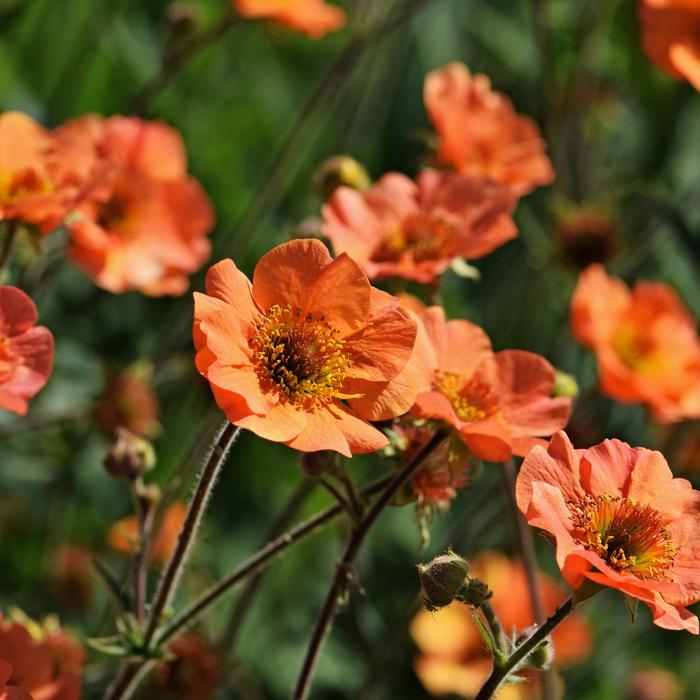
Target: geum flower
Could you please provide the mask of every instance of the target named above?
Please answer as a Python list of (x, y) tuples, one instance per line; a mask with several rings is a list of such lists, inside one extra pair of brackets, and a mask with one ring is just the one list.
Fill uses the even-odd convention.
[[(54, 618), (48, 618), (40, 624), (17, 611), (10, 620), (0, 615), (0, 658), (12, 667), (12, 674), (6, 681), (9, 686), (25, 689), (29, 695), (7, 694), (7, 700), (23, 700), (28, 697), (34, 700), (80, 700), (82, 693), (81, 675), (85, 657), (84, 651), (70, 634), (62, 629)], [(0, 682), (0, 699), (2, 699), (2, 686)]]
[(472, 75), (464, 64), (455, 62), (428, 73), (424, 88), (424, 101), (429, 117), (435, 128), (438, 139), (437, 160), (452, 167), (464, 175), (484, 175), (510, 188), (516, 196), (526, 195), (537, 187), (551, 183), (554, 178), (554, 169), (545, 153), (546, 145), (534, 120), (516, 112), (510, 100), (502, 93), (492, 90), (489, 79), (483, 75)]
[(362, 265), (370, 280), (396, 276), (427, 284), (434, 283), (456, 258), (473, 259), (486, 255), (517, 235), (517, 230), (511, 216), (516, 201), (508, 189), (482, 176), (463, 176), (446, 171), (424, 170), (415, 181), (399, 173), (386, 174), (368, 190), (360, 191), (347, 187), (339, 187), (323, 208), (324, 225), (323, 232), (330, 240), (336, 254), (345, 252)]
[(695, 320), (671, 287), (660, 283), (638, 282), (632, 291), (619, 279), (608, 276), (600, 265), (592, 265), (581, 274), (571, 303), (571, 323), (574, 337), (595, 351), (602, 392), (621, 402), (646, 404), (657, 421), (665, 423), (700, 417), (700, 343)]
[(6, 685), (11, 679), (13, 671), (12, 666), (4, 660), (0, 658), (0, 700), (32, 700), (31, 696), (24, 688)]
[(28, 410), (28, 400), (37, 394), (46, 384), (51, 373), (54, 356), (54, 343), (52, 334), (47, 328), (34, 325), (38, 319), (38, 312), (36, 306), (29, 296), (19, 289), (11, 286), (0, 286), (0, 409), (24, 415)]
[(387, 420), (404, 412), (414, 403), (420, 376), (409, 362), (416, 336), (416, 325), (401, 308), (398, 299), (371, 287), (361, 268), (344, 253), (333, 261), (324, 245), (316, 240), (302, 239), (280, 245), (259, 259), (251, 284), (230, 259), (218, 263), (207, 272), (206, 294), (195, 293), (194, 336), (197, 368), (209, 383), (218, 404), (230, 421), (267, 439), (284, 443), (301, 451), (334, 450), (345, 455), (371, 452), (388, 444), (385, 436), (367, 421)]
[(685, 608), (700, 600), (700, 542), (697, 536), (700, 526), (700, 494), (684, 479), (674, 478), (664, 458), (659, 452), (632, 447), (618, 440), (608, 440), (587, 450), (574, 450), (567, 436), (561, 431), (552, 438), (548, 448), (536, 447), (524, 460), (516, 485), (517, 503), (530, 525), (549, 533), (555, 542), (557, 563), (569, 585), (576, 591), (588, 580), (600, 586), (613, 588), (648, 605), (652, 611), (655, 624), (665, 629), (686, 630), (698, 635), (698, 618)]
[(688, 80), (696, 89), (700, 91), (700, 2), (696, 0), (639, 0), (638, 9), (641, 25), (641, 38), (644, 49), (652, 61), (668, 74), (678, 79)]
[(50, 132), (44, 129), (30, 117), (20, 112), (6, 112), (0, 116), (0, 221), (19, 220), (36, 225), (44, 233), (48, 233), (58, 227), (79, 194), (78, 182), (69, 166), (73, 153), (66, 148), (61, 148)]
[[(420, 652), (414, 663), (415, 672), (428, 692), (434, 695), (454, 694), (460, 697), (471, 698), (477, 693), (491, 670), (492, 658), (467, 607), (463, 604), (455, 603), (432, 613), (422, 609), (411, 622), (410, 632)], [(532, 609), (526, 572), (523, 563), (498, 552), (485, 552), (470, 562), (470, 574), (487, 583), (493, 594), (491, 603), (505, 631), (509, 634), (514, 630), (523, 631), (536, 622)], [(584, 660), (591, 651), (592, 635), (589, 624), (580, 616), (574, 613), (555, 629), (552, 635), (556, 665), (561, 667)], [(499, 694), (499, 700), (523, 700), (541, 697), (536, 674), (527, 672), (528, 683), (506, 685)], [(552, 610), (565, 599), (565, 591), (543, 572), (537, 571), (537, 582), (545, 610)]]
[(318, 39), (344, 26), (346, 22), (345, 12), (340, 8), (328, 4), (322, 0), (232, 0), (233, 7), (238, 14), (247, 18), (267, 19), (275, 23), (297, 32), (303, 33), (314, 39)]
[(444, 310), (434, 305), (415, 317), (425, 330), (428, 343), (422, 346), (420, 365), (423, 369), (426, 389), (419, 394), (410, 413), (420, 418), (442, 421), (457, 431), (475, 458), (501, 463), (514, 455), (525, 456), (534, 445), (545, 444), (541, 437), (548, 436), (566, 425), (571, 411), (571, 400), (567, 397), (552, 398), (556, 371), (546, 359), (532, 352), (509, 350), (494, 353), (489, 338), (481, 328), (466, 320), (445, 320)]
[(55, 137), (64, 144), (89, 143), (92, 153), (92, 163), (80, 163), (84, 185), (80, 203), (66, 222), (71, 235), (70, 258), (99, 286), (116, 294), (136, 290), (152, 296), (184, 294), (189, 285), (188, 276), (200, 268), (209, 256), (210, 244), (207, 236), (213, 225), (213, 213), (209, 200), (199, 184), (187, 174), (186, 154), (181, 136), (162, 122), (146, 122), (133, 117), (118, 116), (107, 118), (91, 115), (69, 122), (55, 131)]

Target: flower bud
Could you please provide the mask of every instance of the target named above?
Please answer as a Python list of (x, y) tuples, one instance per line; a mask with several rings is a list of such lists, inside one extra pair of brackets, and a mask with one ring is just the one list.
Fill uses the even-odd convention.
[(421, 584), (426, 608), (432, 610), (447, 606), (462, 592), (469, 570), (468, 561), (451, 551), (437, 557), (427, 564), (418, 564), (418, 571)]
[(147, 441), (134, 435), (124, 428), (118, 428), (114, 441), (105, 458), (104, 463), (106, 470), (113, 478), (120, 479), (134, 480), (155, 466), (155, 453), (151, 444)]
[(166, 14), (166, 18), (170, 32), (180, 37), (185, 34), (189, 34), (196, 29), (201, 20), (201, 9), (196, 3), (189, 0), (176, 0), (167, 7)]
[(323, 450), (322, 451), (308, 452), (302, 453), (300, 459), (302, 469), (307, 476), (315, 479), (327, 473), (334, 471), (334, 455), (331, 451)]
[(619, 246), (618, 240), (619, 234), (616, 224), (610, 214), (601, 209), (589, 208), (570, 208), (560, 214), (556, 232), (556, 237), (561, 255), (568, 264), (577, 269), (583, 269), (594, 263), (603, 263), (613, 256)]
[(333, 194), (338, 187), (345, 186), (360, 190), (370, 188), (371, 180), (365, 168), (352, 157), (345, 155), (338, 155), (327, 159), (318, 167), (314, 175), (314, 188), (321, 198), (325, 201)]
[(575, 399), (579, 393), (579, 386), (577, 380), (573, 375), (557, 370), (555, 372), (555, 382), (552, 394), (555, 397), (568, 397)]
[(485, 582), (475, 578), (470, 578), (463, 587), (458, 596), (459, 600), (464, 603), (473, 607), (478, 608), (491, 598), (493, 594), (489, 587)]

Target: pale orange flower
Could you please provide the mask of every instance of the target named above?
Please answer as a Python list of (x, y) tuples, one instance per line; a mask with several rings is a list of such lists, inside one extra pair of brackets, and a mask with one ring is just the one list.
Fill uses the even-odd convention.
[(625, 700), (682, 700), (684, 696), (684, 690), (678, 675), (671, 671), (660, 668), (650, 668), (642, 670), (633, 672), (628, 680), (629, 692)]
[(592, 265), (582, 273), (572, 299), (571, 324), (575, 338), (595, 351), (602, 391), (616, 400), (631, 403), (646, 403), (657, 421), (667, 423), (700, 416), (700, 343), (694, 319), (671, 287), (660, 283), (640, 282), (630, 291), (620, 279), (608, 276), (600, 265)]
[[(162, 565), (167, 561), (175, 548), (186, 517), (187, 507), (184, 503), (176, 502), (168, 507), (162, 517), (160, 523), (156, 523), (157, 527), (152, 540), (149, 552), (149, 559), (153, 565)], [(132, 515), (124, 518), (113, 525), (108, 532), (107, 539), (110, 546), (117, 551), (127, 554), (134, 555), (139, 545), (138, 519)]]
[(0, 409), (20, 414), (26, 414), (28, 410), (28, 400), (37, 394), (46, 384), (51, 373), (54, 356), (54, 343), (52, 334), (47, 328), (34, 325), (38, 319), (38, 311), (32, 299), (18, 288), (9, 286), (0, 286)]
[[(419, 649), (419, 655), (415, 662), (416, 673), (428, 692), (434, 695), (454, 694), (466, 698), (473, 697), (486, 679), (491, 669), (492, 659), (467, 607), (462, 604), (454, 603), (435, 612), (421, 611), (411, 622), (411, 634)], [(486, 582), (494, 594), (491, 601), (504, 629), (509, 635), (513, 629), (523, 631), (535, 622), (531, 606), (527, 577), (522, 561), (508, 559), (505, 555), (495, 552), (485, 552), (470, 562), (470, 574)], [(586, 621), (578, 615), (572, 615), (555, 630), (552, 637), (557, 665), (562, 666), (581, 661), (587, 657), (592, 647), (592, 633)], [(505, 686), (498, 696), (500, 700), (531, 700), (540, 696), (535, 674), (528, 674), (528, 683)], [(564, 600), (564, 591), (543, 572), (538, 572), (538, 584), (545, 610), (549, 611)]]
[(408, 364), (416, 339), (416, 325), (400, 307), (398, 299), (371, 287), (361, 268), (344, 253), (334, 261), (321, 241), (310, 239), (299, 239), (280, 245), (262, 257), (255, 268), (252, 285), (230, 260), (221, 261), (208, 271), (205, 294), (195, 293), (194, 337), (197, 368), (208, 381), (218, 404), (231, 422), (272, 441), (281, 442), (301, 451), (334, 450), (348, 456), (375, 451), (388, 443), (385, 436), (367, 421), (388, 419), (407, 411), (416, 396), (419, 377)]
[(330, 239), (336, 254), (346, 252), (363, 267), (371, 280), (394, 276), (407, 278), (422, 283), (432, 283), (448, 269), (455, 258), (473, 259), (486, 255), (517, 235), (517, 230), (511, 216), (515, 203), (514, 197), (506, 188), (481, 176), (464, 176), (444, 171), (424, 170), (415, 181), (399, 173), (388, 173), (368, 190), (362, 191), (347, 187), (339, 187), (323, 208), (324, 234)]
[(533, 446), (545, 443), (540, 437), (549, 436), (566, 425), (571, 411), (571, 400), (567, 397), (552, 398), (556, 371), (546, 359), (532, 352), (509, 350), (494, 353), (489, 338), (481, 328), (466, 320), (446, 320), (442, 308), (434, 306), (426, 309), (417, 319), (425, 329), (429, 341), (428, 354), (423, 357), (422, 367), (429, 367), (428, 388), (419, 394), (410, 413), (422, 418), (444, 421), (458, 432), (473, 455), (477, 458), (495, 462), (505, 461), (513, 455), (525, 456)]
[[(81, 675), (85, 657), (85, 653), (72, 636), (60, 628), (54, 618), (49, 618), (42, 623), (36, 622), (18, 613), (15, 619), (4, 619), (0, 615), (0, 658), (12, 667), (12, 674), (7, 681), (8, 685), (22, 688), (27, 690), (32, 700), (80, 700), (82, 693)], [(7, 700), (15, 700), (11, 693)], [(26, 697), (18, 694), (16, 700)]]
[(338, 30), (346, 24), (346, 14), (341, 8), (328, 4), (322, 0), (232, 0), (234, 10), (243, 17), (254, 19), (266, 19), (297, 32), (305, 34), (312, 38), (318, 39), (331, 32)]
[(689, 81), (696, 89), (700, 91), (700, 0), (639, 0), (638, 11), (642, 26), (642, 43), (647, 54), (656, 65), (673, 77)]
[(116, 116), (104, 119), (97, 116), (87, 116), (65, 124), (54, 133), (59, 142), (90, 144), (92, 151), (92, 162), (83, 164), (84, 188), (79, 205), (66, 222), (71, 234), (70, 257), (98, 286), (115, 293), (137, 290), (152, 296), (184, 294), (189, 285), (188, 276), (200, 268), (209, 256), (210, 244), (207, 235), (213, 225), (213, 214), (210, 203), (200, 185), (187, 174), (186, 156), (182, 139), (176, 131), (161, 122), (147, 122), (131, 117)]
[(535, 122), (530, 118), (517, 113), (509, 99), (502, 93), (492, 90), (489, 79), (483, 75), (472, 75), (464, 64), (455, 62), (429, 73), (425, 81), (424, 94), (425, 105), (438, 137), (437, 160), (453, 167), (464, 175), (484, 175), (507, 186), (518, 196), (525, 195), (537, 187), (551, 183), (554, 178), (553, 168), (545, 153), (546, 147)]
[(552, 439), (548, 448), (536, 447), (525, 459), (517, 479), (516, 492), (518, 505), (530, 524), (551, 534), (555, 540), (557, 562), (564, 577), (574, 590), (588, 581), (615, 589), (651, 607), (655, 624), (662, 628), (699, 633), (698, 618), (685, 607), (700, 601), (700, 544), (697, 535), (700, 524), (700, 494), (684, 479), (674, 478), (662, 454), (643, 448), (633, 448), (619, 440), (608, 440), (587, 450), (574, 450), (566, 434), (560, 431)]
[(8, 112), (0, 115), (0, 221), (18, 220), (37, 225), (42, 232), (47, 233), (58, 227), (79, 194), (78, 181), (68, 165), (75, 153), (65, 148), (61, 148), (51, 134), (28, 116), (19, 112)]

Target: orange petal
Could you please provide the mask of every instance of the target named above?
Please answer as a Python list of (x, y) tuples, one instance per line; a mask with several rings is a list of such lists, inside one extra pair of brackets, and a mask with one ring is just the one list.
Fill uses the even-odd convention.
[(303, 309), (306, 305), (309, 291), (322, 272), (333, 261), (327, 249), (320, 241), (313, 239), (298, 239), (277, 246), (263, 256), (259, 261), (255, 269), (253, 279), (253, 297), (259, 308), (264, 312), (274, 305), (288, 305), (293, 309)]
[(278, 403), (264, 416), (249, 415), (235, 421), (234, 422), (241, 427), (251, 431), (263, 438), (276, 442), (283, 442), (287, 443), (295, 438), (303, 431), (309, 420), (311, 414), (298, 409), (289, 403)]
[(233, 261), (229, 259), (225, 259), (214, 265), (208, 270), (206, 277), (206, 286), (207, 294), (225, 302), (233, 308), (236, 314), (247, 321), (253, 323), (259, 314), (252, 297), (252, 285), (245, 275), (237, 269)]

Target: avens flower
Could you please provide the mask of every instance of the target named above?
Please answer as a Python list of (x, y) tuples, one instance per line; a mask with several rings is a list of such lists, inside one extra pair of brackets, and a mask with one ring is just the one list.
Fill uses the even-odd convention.
[(696, 0), (638, 0), (638, 11), (641, 24), (641, 38), (643, 47), (650, 58), (656, 65), (674, 78), (687, 80), (700, 91), (700, 3)]
[(346, 24), (346, 13), (340, 8), (329, 4), (321, 0), (232, 0), (233, 7), (238, 14), (244, 17), (254, 19), (267, 19), (277, 24), (315, 39), (321, 38), (330, 32), (336, 31)]
[(208, 271), (205, 294), (195, 293), (194, 336), (197, 368), (208, 381), (217, 402), (230, 421), (265, 438), (284, 443), (302, 451), (333, 450), (346, 455), (371, 452), (387, 444), (385, 436), (367, 421), (390, 419), (405, 412), (413, 402), (420, 378), (408, 363), (416, 338), (416, 325), (400, 307), (398, 299), (371, 287), (361, 268), (345, 254), (333, 260), (322, 243), (311, 238), (282, 244), (259, 259), (251, 284), (229, 259), (222, 261)]
[(207, 236), (213, 225), (213, 213), (209, 200), (199, 184), (187, 174), (186, 154), (180, 134), (162, 122), (148, 122), (132, 117), (117, 116), (106, 118), (92, 115), (69, 122), (56, 131), (56, 138), (68, 143), (80, 142), (91, 146), (93, 160), (83, 173), (84, 187), (80, 204), (66, 221), (71, 234), (70, 257), (98, 286), (115, 293), (137, 290), (152, 296), (183, 294), (189, 286), (188, 276), (200, 268), (209, 256), (210, 244)]
[(330, 240), (336, 253), (346, 252), (362, 265), (369, 278), (402, 277), (422, 283), (434, 283), (456, 258), (473, 259), (486, 255), (517, 235), (517, 230), (511, 216), (516, 202), (508, 189), (480, 175), (463, 176), (446, 171), (424, 170), (415, 181), (399, 173), (389, 173), (364, 192), (341, 186), (323, 207), (324, 233)]
[(640, 282), (631, 290), (619, 279), (608, 276), (600, 265), (592, 265), (581, 274), (571, 303), (571, 327), (576, 338), (595, 352), (602, 392), (621, 402), (646, 404), (657, 421), (667, 423), (700, 416), (700, 343), (695, 320), (671, 287), (661, 283)]
[[(12, 674), (6, 682), (11, 686), (18, 686), (27, 690), (33, 700), (80, 700), (82, 693), (81, 677), (85, 654), (83, 650), (69, 633), (60, 628), (55, 618), (49, 618), (39, 623), (16, 610), (10, 618), (0, 617), (0, 658), (12, 667)], [(18, 700), (24, 697), (20, 694), (16, 698), (9, 694), (8, 700)]]
[(425, 105), (438, 137), (437, 161), (450, 165), (461, 174), (486, 176), (509, 187), (516, 196), (523, 196), (539, 186), (550, 184), (554, 178), (553, 168), (545, 152), (546, 145), (534, 120), (516, 112), (510, 100), (502, 93), (492, 90), (489, 79), (483, 75), (472, 75), (464, 64), (455, 62), (429, 73), (425, 81), (424, 94)]
[(11, 679), (13, 672), (12, 666), (0, 657), (0, 700), (32, 700), (31, 695), (25, 689), (21, 687), (6, 685)]
[(54, 343), (52, 334), (47, 328), (34, 325), (38, 319), (38, 311), (32, 299), (18, 288), (9, 286), (0, 286), (0, 409), (20, 414), (26, 414), (28, 410), (28, 400), (37, 394), (46, 384), (51, 373), (54, 356)]
[(630, 446), (617, 440), (608, 440), (587, 450), (574, 450), (566, 434), (560, 431), (552, 439), (547, 449), (537, 446), (525, 459), (517, 479), (516, 494), (519, 507), (531, 525), (549, 533), (555, 541), (557, 562), (565, 579), (573, 589), (578, 589), (587, 581), (617, 590), (648, 605), (652, 611), (655, 624), (666, 629), (687, 630), (698, 635), (698, 618), (685, 608), (700, 600), (700, 548), (697, 535), (700, 524), (700, 494), (684, 479), (674, 478), (663, 456), (658, 452)]
[(428, 354), (421, 365), (428, 368), (428, 389), (420, 392), (410, 413), (421, 418), (443, 421), (457, 431), (473, 455), (477, 458), (495, 462), (505, 461), (513, 455), (525, 456), (534, 445), (545, 444), (541, 437), (548, 436), (566, 425), (571, 411), (571, 400), (567, 397), (552, 398), (555, 381), (555, 370), (547, 360), (531, 352), (508, 350), (494, 353), (489, 338), (481, 328), (466, 320), (446, 320), (442, 308), (433, 305), (416, 318), (423, 327), (429, 340)]

